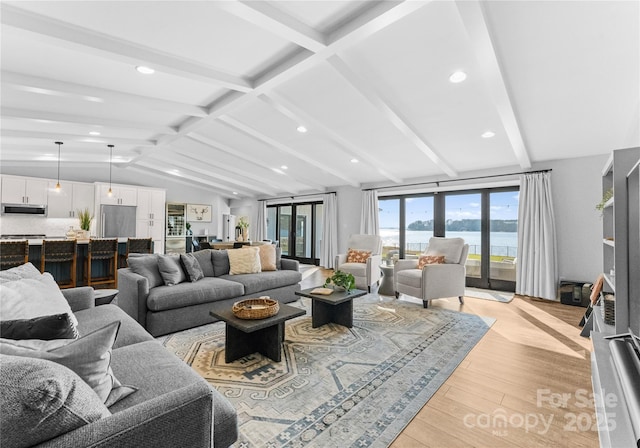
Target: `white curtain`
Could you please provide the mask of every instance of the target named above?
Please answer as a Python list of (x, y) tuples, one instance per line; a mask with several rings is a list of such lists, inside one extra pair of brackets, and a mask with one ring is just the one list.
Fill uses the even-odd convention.
[(556, 300), (557, 271), (556, 233), (550, 182), (550, 172), (526, 174), (522, 175), (519, 199), (518, 228), (518, 254), (516, 274), (516, 294)]
[(333, 269), (338, 246), (337, 241), (337, 210), (336, 195), (332, 193), (323, 195), (323, 220), (322, 237), (319, 261), (320, 266), (322, 266), (328, 269)]
[(257, 217), (257, 221), (255, 233), (255, 237), (256, 241), (261, 241), (267, 238), (267, 206), (266, 201), (259, 201), (258, 204)]
[(379, 207), (377, 191), (375, 190), (366, 190), (362, 192), (362, 204), (361, 217), (360, 234), (379, 235)]

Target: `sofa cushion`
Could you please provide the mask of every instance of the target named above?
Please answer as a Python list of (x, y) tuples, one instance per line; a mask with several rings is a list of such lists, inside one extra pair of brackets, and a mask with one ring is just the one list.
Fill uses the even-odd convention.
[(160, 287), (151, 289), (147, 299), (147, 306), (150, 311), (154, 312), (183, 307), (198, 304), (211, 302), (239, 297), (245, 294), (243, 284), (216, 277), (206, 277), (195, 283), (183, 283), (170, 287)]
[(257, 273), (261, 271), (259, 251), (258, 247), (245, 247), (247, 248), (235, 249), (228, 249), (227, 254), (229, 259), (230, 267), (229, 275), (233, 275), (253, 273)]
[(181, 254), (180, 259), (183, 266), (187, 275), (189, 281), (194, 282), (204, 278), (204, 274), (198, 260), (195, 258), (194, 254), (189, 253), (187, 254)]
[(2, 374), (0, 378), (0, 407), (2, 411), (1, 420), (0, 445), (8, 447), (29, 447), (63, 434), (89, 423), (112, 415), (92, 389), (75, 373), (63, 365), (48, 360), (4, 355), (0, 355), (0, 363), (2, 367)]
[(261, 271), (276, 271), (276, 249), (274, 245), (270, 244), (267, 244), (258, 246), (260, 259)]
[(0, 283), (11, 281), (19, 280), (25, 278), (39, 278), (42, 274), (32, 263), (28, 262), (28, 263), (8, 269), (0, 271)]
[(187, 280), (187, 277), (182, 267), (179, 255), (171, 255), (157, 254), (158, 263), (158, 267), (161, 275), (166, 286), (173, 286)]
[(445, 263), (459, 263), (465, 243), (463, 238), (453, 238), (431, 237), (427, 248), (424, 254), (427, 255), (444, 255), (445, 259)]
[(211, 253), (214, 271), (214, 275), (217, 277), (229, 274), (230, 268), (229, 259), (226, 250), (212, 250)]
[(64, 313), (55, 315), (37, 317), (29, 319), (23, 319), (0, 321), (0, 337), (11, 339), (39, 339), (43, 340), (60, 339), (74, 339), (77, 333), (74, 329), (73, 323), (71, 322), (69, 314)]
[(164, 284), (164, 281), (160, 273), (158, 266), (157, 255), (153, 254), (149, 255), (131, 256), (134, 254), (131, 254), (128, 259), (128, 264), (133, 272), (148, 279), (149, 288), (153, 288)]
[(87, 334), (99, 329), (114, 321), (120, 321), (120, 327), (113, 348), (129, 345), (153, 339), (151, 335), (136, 321), (132, 318), (124, 311), (116, 305), (112, 304), (109, 304), (75, 312), (79, 322), (78, 328), (81, 334)]
[(194, 252), (193, 255), (197, 260), (203, 272), (203, 275), (207, 277), (214, 277), (214, 267), (211, 253), (215, 251), (211, 249), (205, 249), (198, 251)]
[(73, 340), (68, 344), (47, 351), (35, 350), (22, 346), (18, 343), (7, 343), (7, 339), (0, 342), (0, 353), (10, 355), (50, 360), (66, 366), (78, 374), (95, 392), (102, 401), (108, 406), (136, 390), (126, 386), (122, 386), (113, 374), (110, 365), (112, 347), (121, 322), (112, 322), (103, 328), (88, 334), (80, 339)]
[[(295, 284), (301, 281), (302, 277), (300, 272), (296, 271), (283, 270), (281, 271), (270, 271), (252, 274), (228, 275), (221, 278), (240, 283), (244, 286), (244, 295), (255, 294), (264, 291), (291, 285)], [(277, 297), (272, 298), (277, 299)]]
[(69, 315), (72, 324), (75, 337), (79, 336), (76, 329), (77, 320), (54, 279), (49, 273), (44, 273), (35, 278), (25, 278), (0, 284), (0, 317), (4, 320), (30, 319), (36, 317), (47, 316), (65, 313)]

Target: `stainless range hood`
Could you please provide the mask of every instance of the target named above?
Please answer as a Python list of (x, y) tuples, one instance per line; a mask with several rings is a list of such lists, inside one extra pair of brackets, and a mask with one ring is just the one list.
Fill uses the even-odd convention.
[(2, 215), (9, 215), (18, 214), (36, 216), (43, 216), (43, 217), (47, 215), (47, 205), (17, 204), (3, 203), (1, 207), (2, 211), (1, 210)]

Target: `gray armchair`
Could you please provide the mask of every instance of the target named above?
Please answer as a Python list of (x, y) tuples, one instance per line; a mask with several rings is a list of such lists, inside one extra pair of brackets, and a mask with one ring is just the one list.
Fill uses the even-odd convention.
[(347, 262), (347, 254), (340, 254), (336, 256), (335, 269), (352, 274), (355, 278), (356, 287), (371, 292), (371, 285), (377, 283), (381, 277), (380, 265), (381, 263), (382, 241), (379, 235), (371, 235), (355, 234), (350, 236), (348, 243), (348, 248), (351, 249), (370, 251), (371, 254), (365, 263), (359, 263)]
[(396, 297), (401, 293), (422, 299), (424, 308), (428, 308), (428, 301), (432, 299), (452, 297), (457, 296), (462, 305), (464, 296), (466, 272), (465, 265), (468, 255), (469, 247), (462, 238), (450, 238), (432, 237), (427, 248), (423, 254), (428, 255), (443, 255), (445, 260), (444, 264), (427, 264), (421, 270), (417, 269), (419, 259), (406, 259), (397, 261), (394, 266), (394, 281)]

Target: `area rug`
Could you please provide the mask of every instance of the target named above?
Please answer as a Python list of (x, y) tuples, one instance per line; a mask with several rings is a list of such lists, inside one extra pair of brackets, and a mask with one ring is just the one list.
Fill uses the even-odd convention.
[(513, 301), (514, 293), (510, 292), (491, 290), (485, 289), (471, 288), (465, 288), (465, 296), (470, 297), (496, 301), (506, 303)]
[(424, 309), (421, 305), (396, 300), (381, 302), (378, 295), (370, 295), (354, 300), (354, 326), (350, 329), (333, 323), (312, 329), (309, 299), (303, 299), (291, 305), (307, 309), (307, 315), (287, 321), (281, 362), (276, 363), (259, 354), (250, 355), (229, 364), (224, 363), (224, 324), (220, 322), (157, 338), (171, 351), (190, 365), (233, 404), (238, 412), (239, 438), (234, 447), (388, 447), (397, 436), (437, 390), (485, 333), (493, 321), (473, 315), (446, 310)]

